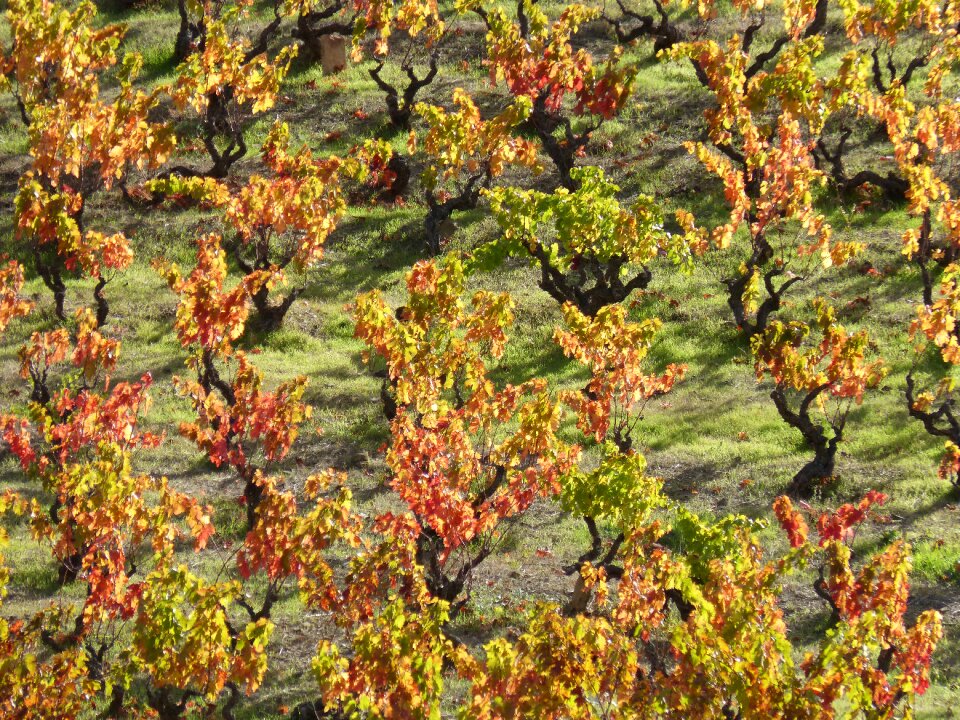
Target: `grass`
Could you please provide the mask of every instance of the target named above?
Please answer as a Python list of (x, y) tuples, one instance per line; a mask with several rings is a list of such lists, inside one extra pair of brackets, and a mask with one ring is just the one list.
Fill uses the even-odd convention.
[[(888, 492), (890, 523), (866, 528), (857, 541), (860, 555), (900, 536), (914, 548), (914, 610), (933, 606), (945, 612), (946, 635), (935, 656), (934, 685), (918, 706), (918, 718), (948, 718), (960, 695), (960, 513), (948, 486), (934, 476), (940, 445), (905, 413), (903, 379), (913, 360), (906, 330), (919, 297), (919, 278), (900, 258), (899, 234), (910, 222), (902, 209), (876, 203), (856, 213), (824, 192), (823, 202), (837, 237), (855, 237), (868, 245), (863, 260), (846, 269), (823, 271), (812, 265), (782, 315), (803, 318), (812, 297), (829, 293), (848, 327), (868, 329), (892, 373), (851, 415), (838, 464), (841, 479), (823, 506), (856, 499), (869, 487)], [(689, 365), (688, 377), (668, 396), (650, 404), (639, 433), (639, 445), (671, 495), (697, 511), (719, 516), (730, 512), (770, 521), (770, 504), (809, 455), (797, 434), (781, 422), (769, 398), (769, 383), (756, 383), (748, 349), (731, 322), (720, 281), (741, 261), (736, 251), (708, 256), (687, 275), (664, 263), (654, 266), (653, 294), (638, 299), (637, 317), (660, 317), (664, 327), (651, 354), (651, 368), (678, 361)], [(347, 471), (364, 513), (396, 508), (398, 501), (384, 486), (385, 472), (379, 448), (389, 434), (379, 406), (379, 384), (362, 363), (348, 308), (358, 293), (377, 288), (394, 304), (402, 302), (405, 269), (422, 256), (423, 201), (415, 187), (405, 206), (355, 204), (330, 239), (323, 264), (309, 274), (309, 289), (294, 305), (281, 331), (247, 338), (271, 385), (301, 373), (310, 378), (306, 399), (315, 409), (283, 468), (294, 487), (309, 473), (331, 466)], [(149, 263), (157, 256), (192, 267), (193, 239), (216, 219), (193, 210), (133, 210), (111, 195), (98, 197), (88, 212), (89, 227), (125, 231), (135, 240), (136, 264), (106, 288), (113, 310), (107, 330), (124, 341), (117, 380), (152, 372), (155, 383), (147, 428), (167, 431), (166, 443), (140, 456), (140, 471), (167, 475), (174, 485), (214, 503), (219, 539), (237, 542), (242, 536), (243, 510), (233, 501), (239, 489), (226, 473), (213, 470), (174, 428), (191, 417), (189, 403), (173, 390), (172, 376), (189, 374), (171, 327), (176, 301)], [(724, 214), (716, 180), (705, 175), (680, 144), (703, 133), (702, 111), (710, 102), (686, 65), (654, 61), (649, 45), (639, 44), (626, 53), (640, 64), (635, 103), (597, 132), (582, 163), (600, 164), (620, 184), (625, 200), (641, 192), (657, 197), (666, 210), (690, 207), (706, 225)], [(574, 559), (588, 544), (584, 527), (555, 504), (543, 502), (511, 526), (501, 551), (481, 567), (474, 580), (474, 600), (454, 629), (478, 642), (516, 624), (517, 608), (541, 599), (562, 600), (572, 581), (557, 570)], [(290, 122), (294, 142), (306, 142), (317, 154), (340, 153), (376, 133), (402, 149), (407, 135), (387, 128), (382, 98), (367, 73), (369, 63), (353, 65), (336, 78), (322, 77), (319, 67), (299, 58), (282, 90), (287, 100), (248, 124), (248, 146), (256, 149), (277, 117)], [(511, 383), (543, 375), (556, 387), (581, 387), (585, 374), (564, 358), (551, 337), (562, 318), (554, 302), (536, 286), (537, 273), (523, 262), (511, 261), (495, 272), (471, 278), (471, 287), (511, 291), (517, 304), (517, 323), (496, 379)], [(319, 638), (332, 632), (326, 620), (307, 611), (288, 587), (276, 609), (271, 669), (264, 687), (238, 717), (265, 718), (316, 694), (308, 663)], [(103, 7), (99, 21), (124, 21), (129, 27), (124, 49), (144, 55), (144, 85), (168, 83), (176, 76), (171, 54), (178, 17), (168, 3), (129, 10)], [(12, 525), (8, 561), (14, 568), (4, 614), (26, 614), (51, 601), (77, 600), (77, 587), (57, 588), (55, 570), (22, 523)], [(501, 107), (503, 88), (492, 89), (472, 52), (483, 39), (477, 22), (465, 22), (463, 36), (447, 50), (439, 79), (423, 99), (448, 104), (453, 87), (463, 84), (487, 107)], [(0, 410), (23, 410), (26, 398), (18, 373), (17, 349), (34, 330), (55, 327), (49, 295), (38, 279), (30, 278), (26, 293), (38, 301), (37, 313), (10, 328), (0, 349)], [(0, 182), (8, 199), (28, 161), (26, 135), (8, 98), (0, 104)], [(784, 593), (784, 606), (801, 647), (823, 628), (825, 612), (804, 593), (810, 578), (802, 577)], [(484, 211), (464, 215), (449, 250), (466, 250), (495, 235), (496, 226)], [(0, 460), (0, 485), (30, 494), (34, 490), (8, 458)], [(90, 303), (91, 281), (69, 282), (68, 310)], [(888, 150), (856, 137), (853, 168)], [(581, 41), (601, 53), (610, 44), (603, 27), (591, 23)], [(505, 181), (549, 189), (554, 179), (549, 168), (542, 176), (510, 175)], [(191, 564), (214, 572), (223, 559), (185, 554)], [(260, 167), (254, 151), (232, 173), (239, 179)], [(0, 221), (4, 238), (12, 237), (12, 209), (5, 198)], [(772, 552), (783, 548), (783, 539), (771, 527), (760, 534)], [(876, 279), (858, 270), (862, 261), (893, 270)], [(823, 67), (837, 63), (841, 48), (828, 48)], [(183, 161), (203, 166), (206, 159), (194, 153)], [(178, 120), (181, 136), (190, 133), (191, 122)], [(473, 63), (467, 73), (458, 69), (462, 58)]]

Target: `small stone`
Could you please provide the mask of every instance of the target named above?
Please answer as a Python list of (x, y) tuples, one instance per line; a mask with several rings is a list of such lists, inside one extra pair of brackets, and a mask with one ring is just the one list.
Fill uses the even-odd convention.
[(346, 49), (346, 39), (343, 35), (337, 34), (331, 34), (322, 36), (320, 41), (322, 70), (324, 75), (336, 74), (345, 69), (347, 60)]

